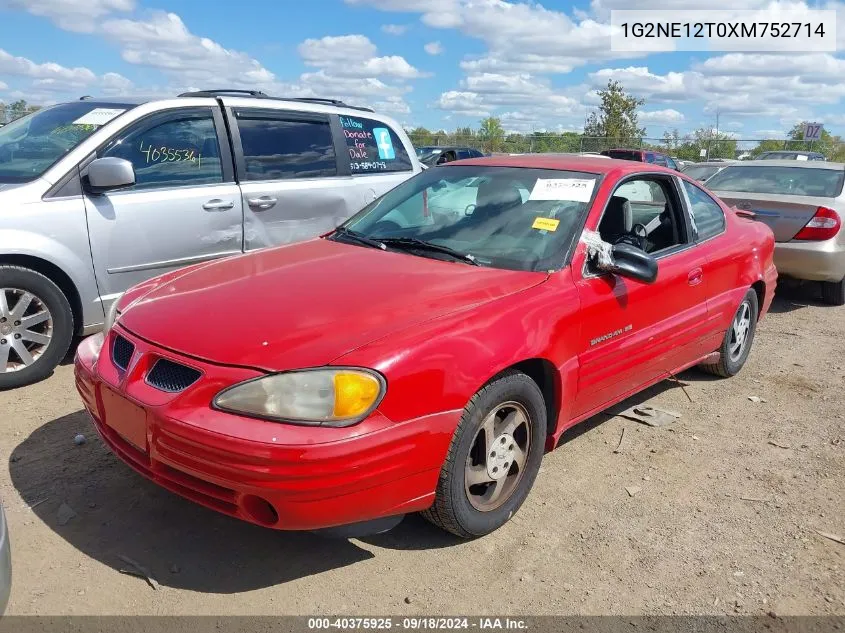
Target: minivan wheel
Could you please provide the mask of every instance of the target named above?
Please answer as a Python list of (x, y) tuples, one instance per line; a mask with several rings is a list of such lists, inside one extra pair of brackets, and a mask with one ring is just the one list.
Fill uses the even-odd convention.
[(744, 296), (724, 337), (720, 350), (720, 358), (718, 363), (710, 364), (703, 364), (699, 366), (704, 371), (725, 378), (734, 376), (742, 369), (749, 355), (755, 334), (759, 308), (757, 295), (755, 289), (749, 289)]
[(69, 347), (73, 332), (73, 316), (68, 300), (56, 284), (40, 273), (18, 266), (2, 265), (0, 269), (0, 389), (8, 389), (32, 383), (47, 377), (64, 357)]
[(519, 509), (530, 491), (539, 470), (545, 448), (546, 430), (546, 410), (543, 396), (535, 382), (523, 372), (508, 371), (486, 385), (467, 404), (452, 440), (438, 483), (433, 506), (422, 513), (424, 517), (439, 527), (463, 538), (472, 538), (490, 533), (508, 521)]
[(842, 281), (836, 282), (822, 282), (822, 296), (825, 302), (832, 305), (840, 306), (845, 305), (845, 277)]

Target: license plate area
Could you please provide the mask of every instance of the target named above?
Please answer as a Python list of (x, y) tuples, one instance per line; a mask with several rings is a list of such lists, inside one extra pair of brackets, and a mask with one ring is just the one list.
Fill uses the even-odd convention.
[(129, 401), (108, 388), (102, 388), (101, 397), (103, 405), (103, 422), (129, 443), (142, 452), (147, 453), (147, 423), (145, 410)]

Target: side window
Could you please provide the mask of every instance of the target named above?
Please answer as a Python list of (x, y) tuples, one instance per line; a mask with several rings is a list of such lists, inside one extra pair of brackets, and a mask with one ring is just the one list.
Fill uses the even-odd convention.
[(458, 150), (458, 159), (465, 159), (469, 158), (473, 155), (472, 154), (471, 150), (465, 149), (460, 149), (462, 150)]
[(677, 171), (678, 168), (677, 165), (670, 157), (666, 157), (666, 165), (670, 168)]
[(664, 167), (668, 165), (667, 160), (665, 156), (661, 154), (655, 154), (654, 163), (661, 166), (665, 166)]
[(330, 125), (328, 120), (302, 118), (282, 112), (275, 113), (240, 111), (235, 113), (241, 140), (245, 166), (244, 178), (249, 181), (331, 177), (337, 175), (337, 164)]
[(624, 242), (639, 247), (649, 253), (656, 253), (688, 242), (683, 221), (682, 208), (676, 190), (668, 179), (660, 178), (636, 178), (619, 185), (610, 199), (599, 224), (599, 232), (603, 240), (612, 243)]
[(683, 184), (690, 202), (692, 214), (697, 231), (699, 240), (704, 240), (719, 234), (725, 229), (725, 218), (721, 207), (703, 190), (684, 179)]
[(412, 169), (411, 161), (401, 140), (394, 130), (382, 122), (364, 118), (343, 115), (339, 117), (345, 143), (349, 154), (351, 173), (355, 175), (408, 171)]
[(223, 179), (219, 145), (212, 114), (210, 110), (205, 114), (197, 113), (175, 112), (167, 116), (159, 116), (147, 121), (142, 121), (119, 138), (114, 140), (98, 153), (100, 157), (114, 157), (126, 159), (133, 164), (136, 177), (135, 190), (189, 186), (220, 183)]
[(655, 161), (655, 157), (654, 153), (650, 152), (646, 152), (645, 155), (645, 162), (650, 163), (654, 163)]

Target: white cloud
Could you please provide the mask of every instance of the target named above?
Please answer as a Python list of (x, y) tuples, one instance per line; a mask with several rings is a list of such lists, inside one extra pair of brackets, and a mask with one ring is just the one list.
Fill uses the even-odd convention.
[(391, 96), (385, 100), (372, 103), (372, 107), (378, 111), (396, 115), (407, 114), (411, 112), (410, 106), (401, 97), (395, 96)]
[(386, 24), (381, 26), (381, 31), (387, 34), (398, 36), (400, 36), (407, 32), (409, 28), (407, 25), (391, 24)]
[(662, 109), (664, 110), (646, 111), (639, 112), (639, 121), (643, 123), (655, 123), (676, 124), (684, 122), (685, 118), (684, 114), (674, 109)]
[(377, 47), (365, 35), (346, 35), (342, 36), (327, 36), (320, 39), (307, 39), (298, 46), (298, 51), (305, 64), (315, 66), (341, 65), (347, 63), (351, 60), (357, 61), (374, 57), (377, 52)]
[[(89, 69), (84, 67), (69, 68), (53, 62), (37, 63), (25, 57), (15, 56), (0, 48), (0, 75), (8, 77), (17, 77), (29, 82), (23, 98), (35, 103), (55, 101), (58, 96), (78, 97), (81, 90), (96, 91), (106, 94), (120, 94), (132, 89), (133, 85), (131, 81), (119, 74), (110, 72), (99, 76)], [(4, 89), (9, 87), (4, 83)]]
[(102, 33), (121, 47), (121, 56), (128, 63), (156, 68), (186, 83), (224, 84), (236, 87), (271, 83), (275, 75), (245, 53), (227, 49), (214, 41), (191, 33), (177, 14), (154, 10), (146, 20), (115, 19), (106, 21), (102, 26)]
[(690, 99), (689, 88), (686, 84), (686, 74), (679, 72), (670, 72), (665, 75), (658, 75), (650, 72), (647, 67), (628, 67), (619, 69), (606, 68), (589, 74), (592, 85), (597, 88), (604, 88), (610, 80), (619, 81), (625, 90), (639, 97), (666, 102), (681, 101), (686, 101)]
[(90, 69), (82, 67), (68, 68), (52, 62), (38, 64), (27, 58), (13, 56), (4, 50), (0, 49), (0, 74), (20, 76), (38, 80), (54, 80), (77, 85), (89, 85), (95, 82), (97, 77)]
[(423, 73), (411, 65), (401, 56), (376, 57), (377, 48), (365, 35), (357, 35), (327, 36), (320, 39), (307, 39), (299, 45), (298, 50), (306, 65), (320, 67), (344, 76), (359, 76), (366, 77), (383, 76), (407, 79), (422, 77)]
[(434, 41), (428, 43), (424, 45), (424, 49), (427, 54), (434, 56), (439, 55), (443, 53), (444, 49), (442, 45), (439, 41)]
[(491, 107), (480, 95), (473, 92), (465, 91), (448, 91), (442, 93), (436, 104), (439, 109), (446, 111), (467, 116), (476, 116), (481, 117), (490, 115)]
[(1, 81), (0, 82), (0, 90), (4, 90), (8, 88), (8, 85), (5, 83)]
[(135, 0), (0, 0), (0, 8), (6, 7), (12, 9), (25, 10), (34, 15), (49, 18), (62, 29), (78, 32), (93, 32), (96, 28), (98, 19), (113, 12), (125, 12), (132, 11), (135, 7)]

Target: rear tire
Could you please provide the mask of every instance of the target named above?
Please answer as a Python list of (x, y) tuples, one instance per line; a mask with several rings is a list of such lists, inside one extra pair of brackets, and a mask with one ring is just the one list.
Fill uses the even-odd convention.
[(56, 284), (40, 273), (19, 266), (0, 265), (0, 390), (14, 388), (33, 383), (48, 377), (66, 354), (71, 342), (73, 333), (73, 314), (68, 300)]
[[(751, 349), (755, 333), (759, 308), (757, 295), (755, 289), (749, 289), (740, 304), (724, 337), (719, 350), (720, 354), (719, 362), (714, 364), (703, 364), (698, 367), (708, 373), (726, 378), (736, 375), (743, 368)], [(736, 345), (741, 338), (740, 346)]]
[(845, 278), (838, 282), (822, 282), (822, 296), (824, 301), (829, 304), (837, 306), (845, 305)]
[(511, 370), (500, 375), (475, 394), (466, 406), (451, 443), (438, 483), (433, 506), (422, 513), (426, 519), (441, 528), (463, 538), (474, 538), (492, 532), (504, 524), (518, 511), (528, 494), (538, 473), (545, 448), (546, 430), (546, 410), (543, 396), (537, 384), (526, 374)]

